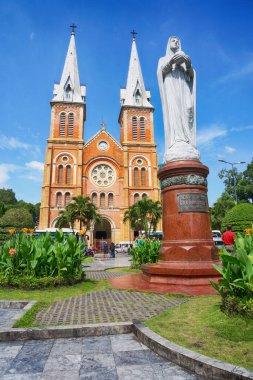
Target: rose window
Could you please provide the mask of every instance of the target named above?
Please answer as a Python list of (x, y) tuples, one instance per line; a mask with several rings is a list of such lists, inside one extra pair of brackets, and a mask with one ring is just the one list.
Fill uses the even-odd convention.
[(92, 171), (91, 174), (91, 178), (93, 182), (97, 185), (102, 186), (107, 186), (112, 184), (115, 178), (115, 173), (113, 169), (109, 166), (105, 164), (100, 164), (96, 166), (95, 166)]

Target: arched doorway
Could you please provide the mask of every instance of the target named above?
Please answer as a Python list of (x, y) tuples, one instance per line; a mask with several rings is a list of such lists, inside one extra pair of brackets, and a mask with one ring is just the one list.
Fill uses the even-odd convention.
[(97, 222), (94, 224), (93, 237), (94, 244), (99, 252), (103, 251), (104, 242), (106, 241), (110, 247), (111, 239), (112, 239), (111, 224), (107, 219), (103, 218), (102, 218), (101, 222)]

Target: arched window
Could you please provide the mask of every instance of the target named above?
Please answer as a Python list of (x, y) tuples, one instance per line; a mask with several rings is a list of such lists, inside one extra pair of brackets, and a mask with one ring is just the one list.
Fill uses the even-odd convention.
[(100, 198), (100, 207), (103, 208), (105, 207), (105, 194), (103, 193), (101, 193)]
[(97, 193), (93, 193), (92, 196), (92, 203), (97, 206)]
[(134, 203), (138, 202), (139, 200), (139, 194), (137, 193), (135, 194), (134, 195)]
[(140, 135), (141, 139), (145, 139), (146, 135), (145, 137), (145, 119), (146, 118), (142, 117), (140, 119)]
[(66, 184), (70, 184), (71, 182), (71, 167), (72, 166), (68, 165), (66, 167)]
[(71, 137), (73, 136), (74, 119), (74, 115), (73, 113), (69, 113), (68, 118), (68, 136)]
[(137, 139), (137, 117), (133, 116), (135, 117), (132, 117), (132, 137), (133, 139)]
[(142, 199), (147, 198), (147, 194), (145, 193), (142, 194)]
[(58, 207), (62, 207), (62, 193), (58, 192), (56, 195), (56, 206)]
[(134, 168), (134, 186), (138, 186), (138, 168)]
[(66, 118), (66, 114), (65, 113), (61, 113), (60, 116), (60, 137), (64, 137), (65, 135)]
[(63, 165), (59, 165), (58, 170), (58, 184), (62, 184), (63, 182)]
[(70, 203), (71, 197), (70, 193), (68, 192), (66, 193), (65, 194), (65, 206), (66, 206)]
[(112, 193), (109, 193), (108, 198), (108, 206), (109, 208), (113, 208), (113, 199), (114, 201), (113, 197), (114, 198)]
[(141, 170), (141, 185), (144, 186), (146, 185), (146, 170), (147, 169), (143, 168)]

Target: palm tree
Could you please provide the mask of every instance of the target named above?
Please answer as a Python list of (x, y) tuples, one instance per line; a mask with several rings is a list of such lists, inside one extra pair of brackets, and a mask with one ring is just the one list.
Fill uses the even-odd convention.
[(162, 214), (162, 209), (160, 201), (153, 201), (145, 197), (128, 208), (129, 209), (125, 211), (123, 221), (125, 224), (129, 219), (131, 229), (140, 231), (144, 229), (146, 236), (152, 231), (150, 230), (156, 231), (157, 225), (161, 218)]
[(57, 226), (59, 227), (67, 222), (73, 230), (74, 222), (77, 221), (80, 223), (80, 231), (83, 227), (85, 230), (85, 232), (90, 229), (90, 225), (93, 220), (97, 222), (101, 221), (101, 217), (97, 212), (97, 208), (91, 201), (89, 197), (84, 197), (81, 195), (77, 195), (79, 196), (73, 197), (72, 202), (68, 204), (66, 208), (61, 214), (57, 222)]

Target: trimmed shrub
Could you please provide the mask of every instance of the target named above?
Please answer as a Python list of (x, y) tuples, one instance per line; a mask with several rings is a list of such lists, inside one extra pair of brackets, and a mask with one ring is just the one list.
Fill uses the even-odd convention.
[(235, 232), (239, 232), (243, 233), (245, 229), (251, 228), (252, 227), (253, 219), (253, 204), (247, 203), (242, 203), (237, 205), (227, 212), (222, 222), (222, 230), (226, 230), (226, 226), (229, 224), (232, 224), (234, 233)]
[(46, 277), (38, 278), (30, 276), (18, 277), (14, 277), (8, 278), (0, 276), (0, 287), (17, 288), (28, 290), (33, 289), (41, 289), (50, 287), (54, 287), (71, 285), (79, 283), (83, 281), (85, 277), (85, 273), (82, 271), (81, 275), (70, 277)]

